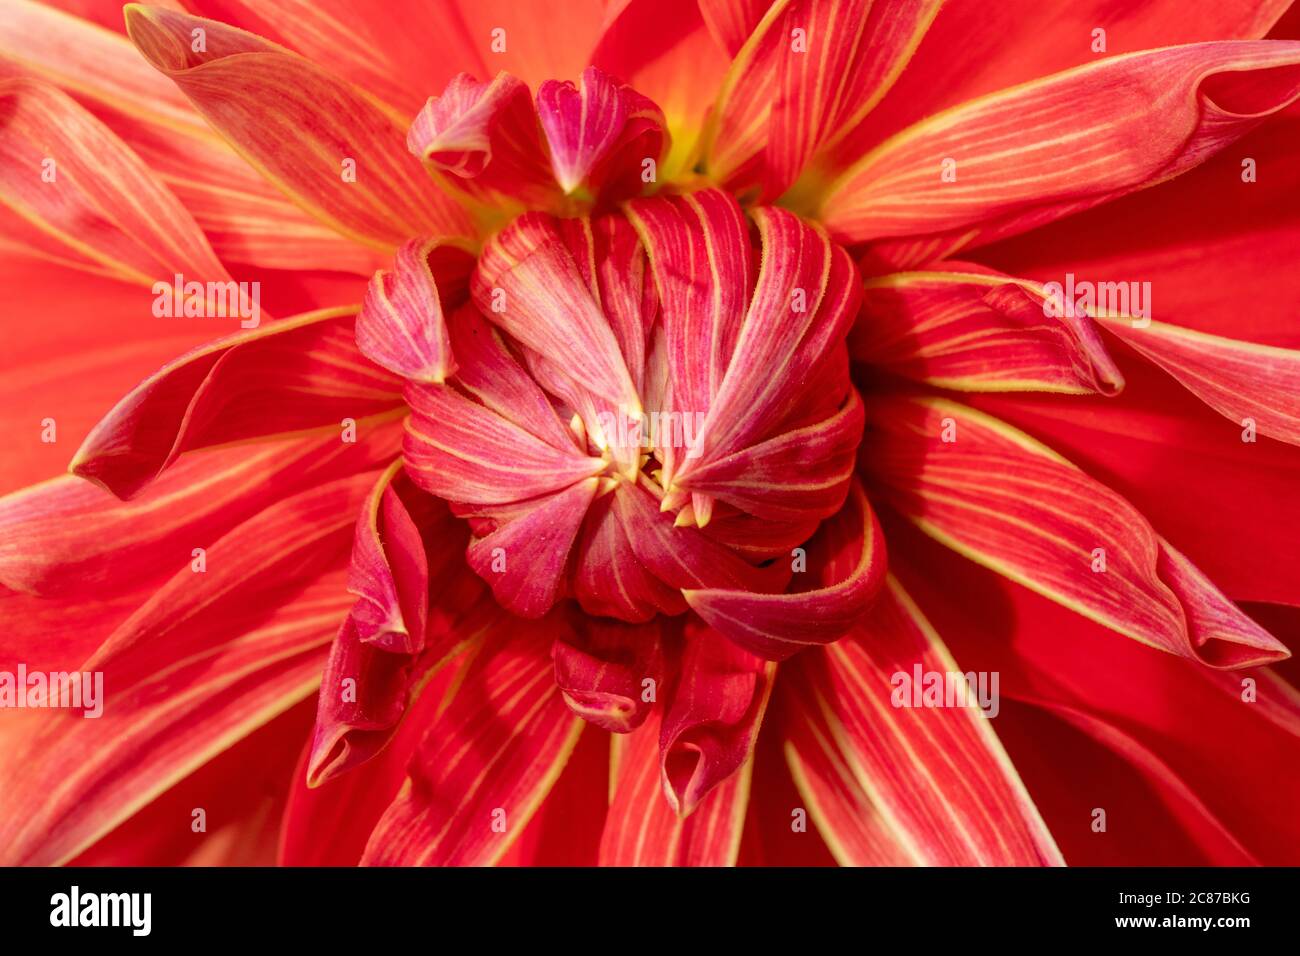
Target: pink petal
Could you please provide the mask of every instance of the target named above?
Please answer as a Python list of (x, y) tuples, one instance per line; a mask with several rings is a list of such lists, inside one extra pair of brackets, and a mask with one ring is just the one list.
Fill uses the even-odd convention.
[(470, 254), (454, 246), (440, 246), (438, 240), (409, 240), (397, 251), (392, 271), (380, 270), (371, 280), (356, 326), (357, 343), (362, 353), (379, 365), (408, 380), (440, 384), (456, 370), (431, 257), (438, 257), (440, 270), (468, 269)]
[(708, 628), (688, 625), (678, 680), (665, 712), (660, 733), (662, 786), (669, 804), (680, 817), (688, 817), (714, 787), (726, 780), (748, 760), (766, 709), (776, 666), (745, 651)]
[(582, 72), (577, 87), (570, 81), (549, 80), (540, 85), (537, 96), (538, 115), (550, 146), (551, 164), (558, 182), (569, 195), (585, 184), (595, 193), (607, 185), (615, 187), (621, 196), (641, 192), (642, 161), (648, 159), (658, 162), (664, 149), (664, 118), (655, 103), (593, 66)]
[(500, 196), (533, 207), (550, 205), (557, 195), (537, 116), (526, 84), (502, 71), (491, 82), (480, 82), (465, 72), (453, 77), (441, 96), (431, 97), (413, 121), (406, 137), (410, 151), (486, 198)]
[(855, 482), (842, 512), (824, 523), (806, 547), (809, 572), (795, 578), (795, 589), (785, 594), (759, 594), (736, 590), (704, 589), (682, 591), (691, 608), (720, 633), (751, 652), (769, 659), (782, 660), (811, 645), (836, 641), (860, 623), (884, 581), (886, 561), (884, 536), (859, 483)]
[(491, 586), (498, 601), (515, 614), (529, 618), (540, 617), (549, 611), (561, 596), (566, 581), (571, 552), (580, 527), (599, 485), (599, 480), (592, 476), (541, 500), (495, 511), (490, 523), (491, 530), (478, 529), (466, 555), (469, 565)]
[(472, 296), (481, 313), (521, 344), (559, 366), (575, 382), (615, 407), (624, 406), (632, 416), (640, 412), (640, 399), (632, 383), (619, 343), (599, 305), (595, 302), (561, 230), (561, 220), (542, 214), (529, 212), (486, 243), (471, 283)]
[(575, 713), (599, 727), (613, 733), (627, 734), (644, 723), (650, 712), (653, 695), (647, 701), (647, 680), (651, 689), (663, 681), (661, 638), (664, 622), (655, 621), (642, 625), (628, 625), (597, 618), (584, 618), (576, 623), (574, 631), (558, 636), (552, 648), (556, 682), (569, 706)]

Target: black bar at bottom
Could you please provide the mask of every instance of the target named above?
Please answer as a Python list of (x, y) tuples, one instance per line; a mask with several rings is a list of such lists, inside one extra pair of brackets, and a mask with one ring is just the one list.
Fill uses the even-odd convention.
[(1071, 940), (1100, 936), (1179, 940), (1193, 934), (1227, 944), (1259, 932), (1271, 936), (1295, 927), (1297, 869), (1189, 869), (682, 870), (106, 869), (0, 869), (0, 920), (7, 944), (24, 939), (133, 942), (145, 938), (170, 942), (290, 942), (297, 948), (317, 942), (333, 947), (350, 940), (377, 942), (410, 934), (432, 951), (476, 939), (496, 945), (515, 937), (533, 945), (618, 944), (618, 948), (661, 947), (667, 935), (699, 943), (702, 934), (740, 941), (783, 929), (830, 946), (840, 933), (864, 942), (886, 935), (936, 941), (935, 933), (977, 932), (988, 942), (1021, 938)]

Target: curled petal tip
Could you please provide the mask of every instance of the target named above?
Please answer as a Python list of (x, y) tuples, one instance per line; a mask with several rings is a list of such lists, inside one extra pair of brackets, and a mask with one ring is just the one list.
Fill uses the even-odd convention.
[(372, 279), (356, 322), (357, 345), (365, 355), (377, 364), (407, 379), (430, 384), (442, 384), (457, 368), (451, 349), (437, 281), (430, 264), (430, 256), (439, 245), (436, 240), (418, 239), (407, 242), (397, 251), (392, 270), (379, 270)]

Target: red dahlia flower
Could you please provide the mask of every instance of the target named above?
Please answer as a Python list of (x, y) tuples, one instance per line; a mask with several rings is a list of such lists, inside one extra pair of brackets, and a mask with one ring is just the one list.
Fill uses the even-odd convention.
[(1299, 604), (1300, 277), (1300, 43), (1287, 0), (1046, 4), (1024, 0), (398, 0), (379, 9), (345, 0), (185, 0), (172, 10), (110, 4), (8, 2), (0, 26), (0, 199), (4, 228), (6, 498), (1, 499), (0, 852), (11, 862), (1062, 864), (1300, 862), (1300, 698), (1283, 673)]

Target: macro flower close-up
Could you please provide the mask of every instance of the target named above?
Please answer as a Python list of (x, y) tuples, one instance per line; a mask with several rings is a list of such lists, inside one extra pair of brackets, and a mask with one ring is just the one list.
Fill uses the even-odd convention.
[(389, 0), (175, 0), (154, 6), (91, 0), (0, 0), (0, 864), (386, 866), (1240, 866), (1300, 864), (1300, 497), (1300, 11), (1282, 0)]

